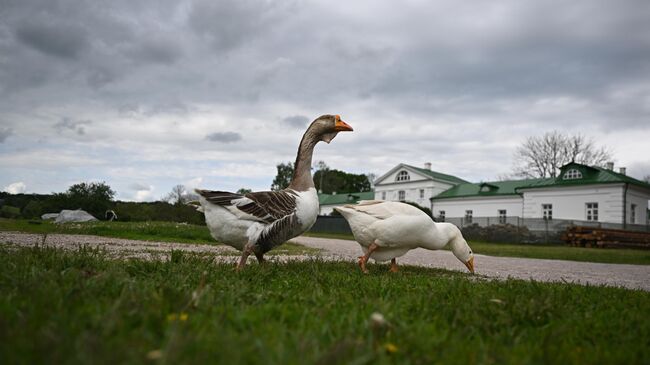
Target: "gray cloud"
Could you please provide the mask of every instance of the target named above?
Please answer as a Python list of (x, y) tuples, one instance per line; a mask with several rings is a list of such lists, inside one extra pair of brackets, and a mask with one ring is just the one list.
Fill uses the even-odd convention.
[(4, 143), (7, 139), (7, 138), (13, 134), (13, 129), (9, 128), (0, 128), (0, 143)]
[(291, 127), (296, 128), (305, 128), (309, 122), (310, 121), (308, 117), (301, 115), (295, 115), (293, 116), (289, 116), (282, 119), (283, 122)]
[(86, 32), (83, 28), (62, 24), (58, 25), (44, 24), (24, 24), (16, 29), (16, 36), (19, 41), (41, 52), (46, 54), (64, 58), (76, 58), (82, 50), (87, 44)]
[(208, 134), (206, 137), (207, 140), (214, 142), (231, 143), (236, 142), (241, 140), (242, 138), (241, 134), (234, 132), (216, 132), (214, 133)]
[(139, 183), (133, 183), (129, 185), (128, 188), (135, 191), (149, 191), (153, 188), (149, 185), (147, 185)]
[(61, 120), (52, 126), (59, 133), (66, 131), (72, 131), (81, 136), (85, 135), (86, 131), (84, 127), (93, 123), (89, 120), (77, 120), (75, 121), (67, 117), (65, 117)]

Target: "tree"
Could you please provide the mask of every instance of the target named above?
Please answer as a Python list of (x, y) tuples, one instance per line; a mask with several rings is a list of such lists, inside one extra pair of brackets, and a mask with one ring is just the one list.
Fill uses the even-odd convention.
[(294, 171), (293, 163), (290, 162), (286, 163), (281, 163), (276, 166), (277, 170), (277, 174), (273, 181), (270, 189), (276, 191), (284, 189), (288, 187), (292, 179)]
[(328, 170), (329, 172), (329, 167), (323, 160), (317, 162), (316, 166), (317, 170), (317, 173), (319, 173), (318, 190), (318, 191), (322, 193), (323, 182), (323, 178), (327, 173)]
[(649, 184), (650, 184), (650, 175), (646, 175), (645, 177), (644, 175), (643, 181)]
[(362, 174), (353, 174), (334, 169), (328, 169), (326, 170), (318, 170), (314, 175), (314, 180), (317, 191), (327, 194), (338, 193), (349, 193), (371, 191), (371, 186), (367, 176)]
[(164, 196), (163, 200), (175, 205), (182, 205), (189, 202), (194, 200), (198, 200), (198, 196), (188, 191), (184, 185), (178, 184), (173, 187), (171, 192)]
[(237, 193), (243, 195), (247, 194), (252, 192), (252, 190), (247, 188), (239, 188), (241, 189), (237, 190)]
[(612, 159), (611, 153), (604, 147), (597, 147), (592, 139), (588, 139), (581, 134), (571, 135), (563, 134), (557, 131), (552, 131), (540, 136), (529, 137), (522, 145), (518, 147), (514, 155), (515, 163), (513, 171), (515, 175), (527, 178), (534, 178), (557, 177), (560, 167), (570, 162), (574, 162), (589, 165), (596, 165), (601, 166)]
[(366, 173), (365, 175), (368, 181), (369, 181), (370, 187), (372, 190), (374, 187), (374, 182), (377, 178), (377, 175), (374, 173)]
[(52, 198), (48, 205), (48, 211), (57, 211), (61, 209), (82, 209), (98, 218), (103, 218), (105, 211), (111, 207), (115, 192), (104, 182), (96, 182), (88, 183), (85, 182), (71, 185), (65, 193), (57, 193), (53, 194)]

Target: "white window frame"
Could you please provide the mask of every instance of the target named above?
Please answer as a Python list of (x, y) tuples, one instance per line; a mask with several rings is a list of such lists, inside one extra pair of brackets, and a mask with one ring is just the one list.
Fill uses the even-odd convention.
[(575, 169), (570, 169), (563, 175), (563, 179), (565, 180), (580, 179), (583, 177), (582, 174), (579, 170)]
[(587, 202), (589, 203), (585, 203), (585, 217), (587, 221), (598, 221), (599, 216), (598, 212), (599, 208), (598, 202)]
[(403, 190), (399, 190), (398, 193), (398, 200), (401, 201), (405, 201), (406, 199), (406, 192)]
[(636, 224), (636, 211), (637, 205), (635, 204), (631, 204), (631, 210), (630, 219), (630, 223), (635, 224)]
[(552, 204), (544, 203), (546, 204), (542, 204), (542, 218), (546, 220), (552, 220), (553, 214), (553, 208)]
[(446, 212), (444, 210), (440, 210), (438, 216), (438, 221), (441, 222), (445, 222), (445, 220)]
[(401, 170), (397, 175), (395, 180), (398, 181), (410, 181), (410, 176), (408, 172), (405, 170)]
[(386, 192), (384, 191), (382, 192), (381, 193), (381, 200), (386, 200)]
[(420, 189), (419, 192), (420, 199), (423, 199), (425, 194), (425, 190), (424, 189)]
[(473, 221), (473, 210), (466, 210), (465, 213), (465, 223), (472, 223)]
[(501, 224), (505, 224), (507, 220), (507, 210), (503, 209), (499, 209), (498, 211), (499, 223)]

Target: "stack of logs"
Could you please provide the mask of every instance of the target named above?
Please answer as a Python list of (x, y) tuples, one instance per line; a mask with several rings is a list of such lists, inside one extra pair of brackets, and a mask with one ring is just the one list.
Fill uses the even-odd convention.
[(616, 247), (635, 248), (650, 249), (650, 232), (639, 232), (623, 230), (598, 228), (594, 227), (574, 226), (570, 226), (562, 236), (563, 240), (572, 246), (585, 247)]

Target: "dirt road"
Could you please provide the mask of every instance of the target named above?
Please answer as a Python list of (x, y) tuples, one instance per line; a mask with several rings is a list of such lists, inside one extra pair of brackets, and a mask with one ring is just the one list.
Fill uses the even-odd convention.
[[(546, 282), (568, 282), (586, 285), (608, 285), (650, 291), (650, 265), (607, 264), (567, 261), (486, 256), (477, 254), (475, 258), (476, 273), (487, 278), (504, 279), (513, 278)], [(30, 246), (40, 244), (67, 249), (76, 249), (82, 245), (101, 248), (118, 257), (137, 257), (141, 258), (166, 257), (173, 250), (181, 250), (192, 252), (218, 255), (222, 261), (235, 263), (239, 252), (227, 246), (141, 241), (96, 236), (51, 234), (44, 239), (44, 235), (13, 232), (0, 232), (0, 244), (7, 245)], [(291, 240), (305, 246), (323, 250), (317, 256), (327, 260), (355, 261), (361, 253), (359, 245), (353, 241), (308, 237), (302, 236)], [(466, 272), (466, 268), (448, 251), (432, 251), (417, 249), (398, 259), (398, 264), (442, 268)], [(273, 261), (303, 260), (314, 256), (283, 256), (269, 257)]]

